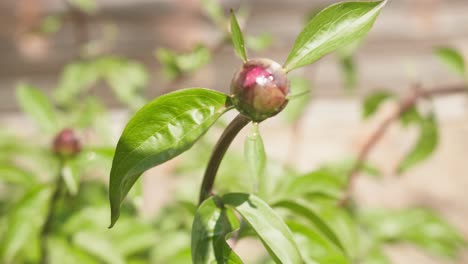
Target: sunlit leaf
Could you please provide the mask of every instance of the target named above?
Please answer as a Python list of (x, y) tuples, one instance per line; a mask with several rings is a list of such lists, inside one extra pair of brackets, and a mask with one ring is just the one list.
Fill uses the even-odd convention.
[(161, 48), (156, 51), (156, 56), (157, 58), (163, 66), (163, 71), (169, 79), (174, 79), (178, 77), (183, 74), (188, 74), (192, 73), (203, 66), (210, 62), (211, 58), (210, 52), (208, 48), (202, 45), (197, 45), (193, 50), (187, 53), (176, 53), (172, 50)]
[(228, 263), (243, 263), (239, 257), (235, 254), (226, 242), (227, 235), (239, 226), (236, 218), (231, 216), (237, 223), (232, 224), (228, 217), (226, 209), (222, 208), (217, 204), (216, 197), (212, 197), (203, 202), (199, 207), (195, 216), (192, 229), (192, 240), (191, 244), (192, 254), (192, 262), (195, 264)]
[(110, 200), (112, 212), (111, 221), (111, 227), (118, 219), (120, 205), (132, 186), (143, 172), (172, 158), (189, 149), (209, 128), (221, 115), (232, 107), (228, 96), (219, 92), (198, 88), (182, 90), (167, 94), (157, 98), (138, 111), (128, 123), (117, 145), (110, 176)]
[(83, 12), (91, 14), (97, 11), (97, 4), (95, 0), (67, 0), (67, 2), (71, 4), (73, 7), (77, 8)]
[(352, 90), (356, 88), (357, 84), (357, 72), (356, 65), (352, 56), (347, 56), (349, 57), (345, 57), (340, 60), (340, 64), (343, 75), (344, 83), (344, 85), (347, 89)]
[(7, 218), (7, 224), (8, 228), (2, 240), (0, 247), (0, 256), (3, 263), (11, 263), (22, 249), (27, 246), (30, 241), (39, 236), (46, 217), (49, 202), (51, 194), (51, 188), (44, 186), (36, 186), (26, 193), (9, 211)]
[(348, 2), (335, 4), (325, 9), (315, 16), (305, 27), (296, 40), (285, 64), (284, 68), (289, 71), (312, 63), (329, 53), (339, 48), (347, 45), (361, 38), (370, 30), (383, 6), (385, 5), (386, 1), (379, 1), (377, 2)]
[(245, 48), (243, 34), (241, 30), (234, 12), (232, 10), (231, 13), (231, 33), (233, 45), (236, 53), (245, 63), (247, 60), (247, 56)]
[(442, 47), (435, 50), (435, 54), (439, 59), (442, 62), (451, 70), (462, 77), (466, 77), (467, 76), (467, 72), (464, 58), (462, 54), (458, 51), (452, 48), (446, 47)]
[(290, 230), (280, 217), (266, 203), (256, 196), (243, 193), (231, 193), (223, 196), (222, 200), (225, 206), (230, 207), (237, 211), (242, 217), (252, 228), (260, 239), (272, 258), (278, 263), (302, 263), (302, 259), (292, 234)]
[(221, 27), (222, 26), (224, 27), (225, 18), (224, 15), (224, 11), (221, 5), (220, 4), (219, 0), (202, 0), (201, 2), (201, 6), (203, 10), (214, 23)]
[(419, 137), (417, 141), (401, 162), (398, 167), (398, 172), (402, 173), (412, 167), (421, 162), (425, 160), (433, 153), (437, 146), (438, 142), (438, 129), (436, 119), (432, 113), (430, 116), (423, 119), (418, 123), (419, 127)]
[(247, 48), (257, 51), (261, 51), (270, 47), (273, 41), (273, 37), (269, 34), (268, 33), (264, 33), (258, 36), (253, 36), (247, 35), (245, 40), (245, 44)]
[(53, 133), (57, 131), (58, 127), (58, 119), (56, 113), (52, 104), (44, 93), (43, 93), (38, 89), (25, 84), (21, 84), (17, 87), (16, 94), (18, 102), (22, 109), (40, 128), (49, 133)]
[(73, 102), (76, 97), (80, 94), (89, 90), (94, 83), (99, 79), (100, 73), (92, 61), (88, 62), (76, 62), (66, 65), (60, 77), (59, 83), (54, 93), (54, 97), (59, 103), (64, 104), (69, 104)]
[(98, 264), (99, 261), (78, 249), (74, 247), (68, 242), (64, 238), (58, 237), (52, 237), (47, 240), (47, 249), (48, 263), (53, 264), (61, 264), (65, 263), (70, 264)]
[(0, 182), (4, 182), (10, 184), (20, 185), (25, 187), (33, 185), (38, 182), (37, 181), (37, 180), (32, 173), (17, 166), (15, 166), (11, 164), (0, 164)]
[(73, 244), (77, 247), (102, 261), (102, 263), (113, 264), (124, 264), (126, 263), (124, 258), (121, 254), (115, 247), (115, 246), (109, 238), (105, 236), (103, 236), (96, 232), (80, 231), (73, 236)]

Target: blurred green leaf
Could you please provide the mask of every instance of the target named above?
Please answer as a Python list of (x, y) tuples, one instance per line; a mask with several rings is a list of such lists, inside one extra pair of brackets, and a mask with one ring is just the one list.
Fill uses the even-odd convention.
[(325, 55), (339, 48), (347, 45), (363, 37), (370, 30), (386, 1), (380, 1), (376, 2), (348, 2), (335, 4), (325, 9), (318, 14), (306, 25), (304, 29), (297, 38), (284, 66), (287, 72), (288, 71), (313, 63)]
[(61, 173), (61, 175), (69, 193), (72, 195), (76, 195), (78, 192), (79, 185), (80, 181), (80, 177), (79, 172), (75, 165), (72, 161), (65, 161), (63, 165)]
[(303, 115), (307, 107), (311, 100), (312, 96), (310, 92), (312, 86), (310, 81), (304, 78), (298, 77), (290, 77), (290, 86), (291, 94), (293, 95), (295, 94), (300, 96), (290, 99), (287, 105), (282, 114), (285, 119), (288, 123), (293, 123), (298, 121)]
[(335, 233), (325, 222), (325, 221), (310, 208), (296, 202), (288, 200), (284, 200), (278, 202), (273, 205), (276, 208), (280, 208), (287, 209), (295, 215), (300, 216), (308, 220), (308, 223), (310, 223), (315, 231), (320, 233), (325, 237), (337, 247), (345, 252), (345, 249)]
[(458, 51), (452, 48), (446, 47), (440, 47), (435, 50), (435, 54), (439, 59), (439, 60), (447, 66), (451, 70), (462, 77), (466, 78), (467, 76), (467, 72), (464, 58), (462, 54)]
[(80, 231), (73, 235), (73, 244), (77, 247), (100, 260), (104, 263), (111, 264), (124, 264), (126, 263), (124, 258), (109, 238), (95, 232), (84, 231)]
[(244, 62), (248, 61), (244, 43), (244, 39), (243, 34), (238, 23), (235, 13), (231, 10), (231, 34), (233, 45), (234, 48), (237, 55), (241, 58), (243, 62)]
[(345, 57), (340, 60), (340, 64), (343, 75), (344, 81), (344, 85), (347, 89), (352, 90), (356, 88), (357, 86), (357, 74), (356, 65), (352, 56), (347, 56), (349, 57)]
[(370, 94), (365, 98), (363, 103), (362, 114), (364, 119), (368, 119), (369, 118), (376, 113), (379, 108), (384, 101), (394, 98), (395, 96), (394, 94), (388, 91), (377, 91)]
[(43, 20), (40, 27), (41, 32), (48, 34), (56, 33), (61, 28), (62, 24), (62, 22), (58, 16), (48, 16), (43, 19)]
[(199, 207), (195, 215), (192, 230), (192, 240), (191, 244), (192, 254), (192, 261), (194, 264), (227, 263), (243, 263), (241, 259), (235, 254), (226, 242), (227, 236), (230, 233), (239, 226), (237, 219), (233, 218), (237, 223), (233, 223), (229, 219), (225, 208), (219, 208), (216, 201), (217, 197), (211, 197), (203, 202)]
[(412, 148), (406, 155), (399, 165), (398, 168), (398, 172), (401, 173), (405, 171), (419, 163), (425, 160), (433, 153), (436, 148), (438, 144), (438, 129), (436, 119), (432, 113), (431, 115), (423, 119), (418, 123), (419, 127), (419, 137), (416, 143)]
[(342, 251), (337, 248), (335, 244), (332, 243), (321, 234), (314, 229), (312, 229), (305, 225), (298, 222), (292, 221), (287, 221), (288, 226), (292, 231), (294, 235), (296, 242), (300, 249), (304, 259), (305, 263), (309, 263), (313, 264), (317, 263), (324, 264), (352, 264), (343, 253)]
[(156, 56), (157, 58), (163, 66), (163, 71), (168, 78), (172, 80), (184, 74), (188, 74), (192, 73), (200, 68), (210, 62), (211, 58), (211, 54), (208, 48), (203, 45), (197, 45), (191, 52), (178, 54), (173, 51), (168, 49), (160, 48), (156, 51)]
[(417, 106), (413, 106), (406, 111), (400, 115), (400, 119), (399, 119), (401, 124), (406, 127), (413, 124), (418, 124), (422, 122), (423, 122), (424, 118), (419, 112), (416, 107)]
[(209, 18), (217, 25), (223, 29), (224, 29), (225, 24), (224, 26), (225, 20), (224, 11), (219, 1), (217, 0), (202, 0), (201, 3), (202, 10), (206, 13)]
[(253, 123), (250, 133), (246, 138), (244, 147), (244, 151), (245, 161), (247, 165), (248, 169), (253, 180), (254, 185), (253, 189), (255, 193), (259, 191), (259, 188), (261, 188), (263, 183), (263, 175), (265, 167), (267, 160), (263, 142), (258, 127), (258, 123)]
[(2, 240), (2, 244), (0, 246), (0, 257), (4, 263), (11, 263), (20, 251), (24, 248), (35, 238), (40, 234), (47, 212), (51, 193), (51, 188), (44, 186), (33, 186), (9, 211), (7, 217), (7, 224), (8, 228)]
[(98, 264), (99, 261), (90, 256), (69, 244), (65, 239), (61, 237), (56, 236), (47, 239), (47, 250), (48, 262), (46, 263), (53, 264)]
[(26, 187), (34, 185), (37, 181), (37, 180), (34, 175), (30, 172), (24, 169), (14, 165), (10, 164), (1, 164), (0, 162), (0, 182), (4, 182), (9, 184), (20, 185)]
[(185, 230), (181, 232), (180, 229), (169, 232), (166, 232), (158, 235), (158, 240), (150, 254), (151, 263), (192, 263), (190, 244), (190, 231)]
[(247, 48), (257, 51), (261, 51), (266, 49), (271, 46), (273, 42), (273, 38), (271, 34), (267, 33), (264, 33), (258, 36), (253, 36), (247, 35), (245, 39), (245, 44)]
[(365, 226), (382, 240), (390, 243), (399, 242), (409, 242), (435, 254), (453, 259), (455, 258), (462, 248), (466, 247), (466, 243), (462, 237), (459, 231), (442, 219), (435, 213), (429, 210), (420, 208), (414, 208), (398, 211), (376, 210), (361, 213), (363, 222)]
[(19, 84), (16, 90), (16, 96), (19, 104), (23, 111), (43, 130), (51, 134), (57, 131), (58, 127), (58, 119), (54, 107), (45, 94), (44, 94), (38, 89), (28, 85), (24, 84)]
[(127, 125), (117, 145), (110, 176), (111, 226), (115, 224), (119, 216), (121, 203), (135, 182), (144, 171), (167, 161), (189, 149), (211, 126), (221, 115), (232, 107), (228, 96), (215, 91), (199, 88), (193, 88), (176, 91), (157, 98), (148, 104), (135, 114)]
[(239, 213), (243, 218), (254, 230), (273, 259), (278, 263), (302, 263), (302, 259), (292, 234), (290, 230), (280, 217), (278, 216), (270, 206), (259, 198), (251, 194), (239, 193), (231, 193), (223, 196), (222, 199), (225, 206), (231, 207)]
[(80, 61), (66, 65), (61, 75), (59, 83), (54, 93), (54, 97), (59, 103), (67, 105), (71, 103), (76, 99), (78, 95), (89, 90), (94, 83), (99, 79), (100, 73), (93, 62)]
[(67, 0), (68, 3), (74, 7), (77, 8), (83, 12), (90, 14), (91, 14), (97, 11), (97, 3), (94, 1), (96, 0)]
[(391, 263), (390, 259), (386, 256), (382, 249), (373, 249), (372, 251), (365, 256), (363, 261), (359, 263), (366, 264), (391, 264)]

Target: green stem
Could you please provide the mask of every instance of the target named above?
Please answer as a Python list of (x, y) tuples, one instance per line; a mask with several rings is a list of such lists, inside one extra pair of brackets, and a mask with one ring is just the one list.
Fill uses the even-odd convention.
[(200, 192), (199, 199), (199, 204), (200, 204), (211, 195), (213, 187), (217, 172), (219, 168), (221, 162), (228, 148), (233, 140), (243, 127), (245, 127), (251, 120), (240, 113), (226, 128), (221, 136), (218, 141), (213, 151), (211, 156), (206, 170), (204, 176)]
[(63, 166), (64, 161), (60, 159), (59, 170), (56, 180), (55, 178), (55, 188), (52, 196), (50, 201), (49, 208), (45, 221), (40, 234), (41, 240), (41, 259), (40, 263), (45, 264), (48, 262), (47, 255), (47, 238), (52, 230), (53, 220), (59, 203), (62, 197), (62, 192), (64, 183), (62, 174)]

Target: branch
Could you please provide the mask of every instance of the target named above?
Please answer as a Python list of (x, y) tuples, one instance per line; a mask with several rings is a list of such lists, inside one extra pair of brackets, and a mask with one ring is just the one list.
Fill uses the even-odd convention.
[(455, 94), (466, 93), (468, 92), (468, 86), (465, 84), (455, 84), (457, 85), (440, 86), (425, 90), (421, 89), (416, 89), (410, 94), (400, 100), (399, 105), (395, 112), (386, 117), (373, 133), (369, 137), (359, 151), (357, 156), (357, 160), (354, 166), (350, 171), (347, 178), (348, 180), (345, 187), (345, 193), (343, 197), (339, 202), (340, 207), (344, 205), (350, 200), (352, 189), (362, 167), (366, 161), (370, 153), (377, 144), (382, 138), (392, 123), (400, 118), (402, 114), (403, 114), (416, 105), (419, 100), (423, 98), (431, 98), (439, 96), (446, 96)]

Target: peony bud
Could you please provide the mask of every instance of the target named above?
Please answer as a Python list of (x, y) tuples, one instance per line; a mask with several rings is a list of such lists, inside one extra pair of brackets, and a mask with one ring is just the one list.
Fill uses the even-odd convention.
[(76, 134), (72, 129), (66, 128), (57, 134), (53, 141), (53, 151), (57, 154), (61, 156), (72, 156), (78, 154), (81, 150), (81, 145), (79, 140)]

